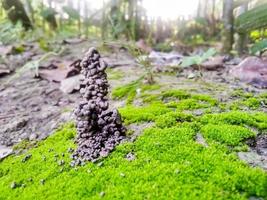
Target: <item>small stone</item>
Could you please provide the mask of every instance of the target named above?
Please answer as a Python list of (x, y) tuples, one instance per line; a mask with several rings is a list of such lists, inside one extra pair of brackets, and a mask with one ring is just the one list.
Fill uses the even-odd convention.
[(126, 156), (125, 158), (129, 161), (132, 161), (136, 159), (136, 156), (131, 152), (129, 152)]
[(40, 182), (41, 185), (44, 185), (45, 181), (44, 179), (41, 179)]
[(58, 165), (61, 166), (65, 164), (65, 161), (64, 160), (60, 160), (59, 162), (58, 160)]
[(196, 74), (192, 73), (191, 73), (186, 77), (189, 79), (194, 79), (196, 76)]
[(100, 197), (104, 197), (105, 196), (105, 192), (103, 191), (99, 193)]
[(96, 165), (99, 167), (103, 166), (103, 162), (100, 162)]
[(28, 154), (20, 161), (24, 163), (25, 162), (31, 158), (33, 156), (30, 154)]
[(32, 133), (29, 137), (29, 140), (32, 141), (37, 139), (37, 135), (33, 133), (33, 135)]
[(75, 161), (71, 161), (70, 164), (71, 167), (75, 167)]
[(16, 182), (12, 182), (10, 186), (11, 189), (15, 189), (18, 185)]
[(73, 153), (74, 151), (74, 149), (69, 147), (67, 151), (69, 152), (67, 153)]

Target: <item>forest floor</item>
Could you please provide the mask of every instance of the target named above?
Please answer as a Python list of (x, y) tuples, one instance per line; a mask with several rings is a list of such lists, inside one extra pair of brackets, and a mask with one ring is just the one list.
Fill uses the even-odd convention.
[[(100, 53), (111, 66), (107, 71), (110, 86), (110, 96), (111, 106), (118, 108), (128, 129), (128, 140), (119, 146), (106, 158), (101, 159), (95, 163), (88, 163), (84, 166), (72, 168), (69, 164), (71, 160), (70, 156), (75, 145), (74, 143), (75, 131), (72, 112), (80, 98), (77, 92), (67, 94), (60, 91), (60, 84), (35, 77), (32, 71), (27, 70), (12, 79), (13, 74), (0, 78), (0, 154), (13, 153), (0, 162), (0, 199), (163, 199), (267, 199), (267, 91), (236, 81), (228, 72), (233, 65), (229, 64), (220, 69), (212, 71), (202, 70), (202, 78), (190, 77), (196, 71), (192, 68), (177, 70), (164, 66), (161, 72), (154, 73), (155, 84), (146, 86), (140, 78), (145, 74), (145, 69), (135, 64), (134, 58), (124, 49), (107, 49), (99, 47)], [(58, 61), (63, 63), (71, 62), (82, 57), (88, 48), (98, 44), (87, 42), (65, 45), (67, 54), (50, 58), (40, 64), (45, 65)], [(40, 58), (42, 54), (34, 50), (36, 55), (29, 57), (33, 60)]]

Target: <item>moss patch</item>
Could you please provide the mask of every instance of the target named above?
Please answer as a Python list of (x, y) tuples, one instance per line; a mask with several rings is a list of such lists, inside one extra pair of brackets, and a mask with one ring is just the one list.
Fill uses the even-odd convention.
[(168, 112), (168, 113), (158, 116), (155, 122), (156, 122), (156, 125), (161, 128), (168, 127), (176, 126), (178, 123), (185, 122), (192, 122), (194, 120), (194, 116), (190, 114), (186, 114), (181, 112)]
[(258, 112), (254, 113), (250, 113), (238, 111), (233, 111), (229, 112), (214, 114), (208, 114), (204, 115), (201, 119), (201, 122), (205, 124), (209, 123), (214, 124), (222, 124), (241, 125), (245, 125), (254, 127), (259, 129), (260, 130), (266, 130), (267, 128), (267, 114), (262, 113)]
[(128, 106), (127, 106), (119, 110), (122, 115), (123, 119), (124, 119), (125, 123), (130, 124), (128, 123), (144, 122), (148, 122), (155, 121), (157, 118), (159, 116), (166, 113), (172, 111), (163, 104), (157, 103), (142, 107)]
[(201, 129), (201, 133), (205, 136), (203, 137), (231, 146), (236, 146), (241, 145), (242, 142), (244, 142), (244, 140), (256, 136), (256, 134), (250, 130), (244, 127), (233, 125), (218, 125), (208, 124)]
[(107, 75), (109, 80), (118, 80), (123, 78), (124, 76), (124, 74), (121, 70), (108, 68), (107, 71), (106, 69)]
[(121, 99), (126, 98), (126, 102), (128, 105), (132, 103), (134, 100), (137, 94), (137, 90), (139, 89), (139, 92), (142, 93), (146, 91), (150, 91), (155, 90), (160, 88), (160, 86), (155, 84), (156, 85), (146, 85), (142, 84), (143, 77), (139, 79), (130, 83), (126, 85), (115, 88), (112, 92), (112, 98), (115, 99)]
[[(186, 113), (186, 110), (203, 109), (204, 113), (210, 112), (211, 108), (225, 108), (227, 104), (220, 104), (213, 98), (207, 95), (193, 94), (180, 90), (165, 91), (159, 94), (149, 96), (146, 92), (157, 88), (157, 86), (141, 86), (137, 83), (133, 83), (124, 87), (114, 90), (117, 98), (130, 98), (126, 107), (119, 109), (126, 124), (134, 123), (155, 122), (154, 127), (145, 129), (135, 142), (121, 144), (106, 158), (94, 163), (87, 163), (84, 167), (70, 168), (71, 154), (69, 148), (75, 148), (74, 139), (76, 133), (73, 124), (67, 124), (47, 139), (30, 148), (26, 153), (11, 156), (0, 163), (0, 199), (20, 200), (29, 199), (47, 200), (58, 199), (182, 199), (248, 199), (252, 197), (267, 199), (267, 173), (258, 168), (252, 168), (238, 159), (235, 150), (240, 147), (244, 147), (244, 140), (256, 136), (247, 126), (253, 127), (258, 131), (267, 131), (267, 114), (262, 112), (250, 112), (236, 111), (206, 114), (199, 116)], [(138, 107), (131, 104), (138, 88), (142, 91), (141, 98), (150, 97), (150, 101), (147, 105)], [(206, 148), (195, 141), (196, 134), (201, 132), (209, 144)], [(126, 158), (129, 153), (133, 154), (135, 159), (130, 161)], [(26, 149), (30, 146), (26, 143), (18, 147)]]
[[(126, 143), (120, 146), (107, 158), (100, 163), (88, 163), (84, 166), (76, 169), (70, 168), (68, 164), (70, 154), (67, 149), (74, 146), (72, 137), (75, 133), (73, 126), (66, 126), (45, 141), (40, 143), (38, 147), (26, 152), (32, 157), (24, 163), (20, 161), (26, 154), (18, 156), (12, 156), (0, 163), (0, 199), (40, 199), (97, 199), (101, 198), (106, 199), (225, 199), (246, 199), (252, 196), (261, 197), (267, 197), (267, 174), (261, 170), (249, 168), (234, 155), (230, 154), (223, 146), (212, 144), (207, 149), (194, 141), (196, 133), (193, 129), (176, 127), (168, 128), (152, 128), (145, 130), (143, 135), (139, 137), (135, 143)], [(129, 162), (125, 157), (131, 151), (137, 158)], [(17, 187), (13, 189), (9, 188), (12, 182), (15, 182)], [(65, 160), (65, 165), (59, 165), (57, 160)]]

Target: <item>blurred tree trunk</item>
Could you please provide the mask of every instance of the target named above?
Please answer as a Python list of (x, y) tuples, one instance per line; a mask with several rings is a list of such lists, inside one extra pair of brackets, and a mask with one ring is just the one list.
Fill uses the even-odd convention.
[(30, 20), (26, 13), (25, 9), (24, 9), (23, 5), (20, 0), (3, 0), (3, 7), (7, 12), (8, 17), (11, 21), (14, 25), (15, 24), (19, 21), (21, 21), (23, 26), (26, 30), (31, 29), (33, 28)]
[[(45, 20), (42, 16), (42, 26), (44, 32), (46, 28)], [(43, 1), (45, 0), (41, 0), (41, 12), (43, 12), (44, 8), (44, 2)]]
[(216, 31), (216, 26), (215, 11), (215, 1), (217, 0), (211, 0), (212, 2), (211, 20), (212, 26), (211, 25), (212, 31), (211, 29), (212, 33), (212, 36), (214, 36)]
[[(243, 54), (247, 51), (248, 35), (246, 32), (242, 32), (244, 33), (239, 33), (238, 36), (237, 40), (236, 49), (238, 53), (238, 55), (242, 55)], [(240, 15), (247, 11), (248, 9), (248, 3), (244, 3), (244, 4), (240, 6), (238, 15)]]
[(128, 4), (128, 8), (129, 24), (130, 37), (135, 40), (136, 39), (135, 30), (135, 24), (136, 26), (135, 17), (136, 1), (137, 0), (129, 0)]
[[(68, 7), (73, 8), (73, 0), (67, 0), (67, 5)], [(68, 24), (71, 25), (71, 18), (69, 15), (68, 20)]]
[(155, 39), (156, 43), (160, 43), (164, 41), (164, 27), (162, 19), (159, 17), (158, 17), (156, 21), (156, 37)]
[(55, 14), (56, 16), (56, 13), (53, 8), (52, 5), (52, 0), (48, 0), (48, 4), (49, 6), (50, 12), (46, 19), (49, 24), (49, 25), (52, 30), (56, 30), (58, 26), (57, 23), (56, 18)]
[(103, 5), (102, 12), (101, 27), (101, 36), (102, 40), (105, 40), (107, 31), (106, 30), (107, 26), (106, 11), (106, 5), (105, 0), (102, 0)]
[(85, 30), (85, 34), (86, 38), (88, 38), (89, 32), (88, 33), (89, 19), (89, 14), (88, 5), (88, 1), (84, 0), (83, 3), (84, 1), (84, 20), (83, 25)]
[(112, 33), (112, 35), (114, 39), (118, 39), (119, 35), (118, 34), (118, 29), (117, 31), (120, 21), (120, 11), (119, 6), (120, 8), (120, 4), (119, 0), (112, 0), (111, 3), (110, 14), (110, 18)]
[(79, 14), (78, 23), (78, 31), (80, 36), (81, 34), (81, 1), (79, 1), (81, 0), (77, 1), (78, 6), (77, 4), (78, 9), (77, 9)]
[(34, 9), (33, 9), (31, 0), (26, 0), (25, 3), (26, 9), (30, 15), (31, 20), (34, 25), (35, 22), (34, 13)]
[(198, 0), (197, 14), (197, 18), (200, 18), (201, 16), (201, 0)]
[(233, 10), (234, 4), (233, 0), (224, 0), (223, 5), (223, 30), (222, 34), (223, 50), (222, 48), (223, 53), (227, 53), (228, 54), (231, 52), (234, 40), (233, 34), (234, 34), (233, 24), (234, 22)]

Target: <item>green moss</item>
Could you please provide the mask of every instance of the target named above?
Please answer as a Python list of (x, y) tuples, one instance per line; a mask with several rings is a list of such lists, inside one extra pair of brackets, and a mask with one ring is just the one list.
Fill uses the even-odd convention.
[(246, 125), (250, 126), (255, 127), (261, 130), (267, 129), (267, 114), (265, 113), (260, 113), (258, 112), (254, 113), (250, 113), (238, 111), (232, 111), (230, 112), (219, 113), (213, 114), (206, 114), (201, 118), (201, 122), (205, 124), (209, 123), (214, 124), (223, 124), (242, 125)]
[(37, 145), (37, 142), (35, 141), (24, 140), (19, 143), (13, 146), (13, 150), (18, 151), (22, 150), (26, 150), (32, 148)]
[(256, 109), (260, 107), (261, 103), (259, 99), (254, 97), (250, 97), (252, 98), (249, 98), (242, 103), (252, 109)]
[(210, 103), (211, 106), (213, 106), (217, 105), (218, 101), (215, 99), (207, 95), (199, 94), (195, 94), (191, 95), (191, 99), (192, 97), (193, 99), (201, 101)]
[(118, 80), (123, 78), (124, 76), (124, 74), (121, 70), (108, 68), (106, 71), (108, 76), (108, 79), (113, 80)]
[(126, 102), (129, 106), (130, 103), (131, 105), (134, 100), (136, 96), (137, 92), (137, 91), (139, 88), (141, 93), (142, 93), (146, 91), (150, 91), (155, 90), (160, 88), (160, 86), (155, 84), (156, 85), (143, 85), (142, 82), (143, 78), (141, 78), (137, 80), (130, 83), (126, 85), (115, 88), (112, 92), (112, 97), (115, 99), (119, 99), (126, 98)]
[(218, 125), (208, 124), (201, 129), (201, 133), (207, 138), (230, 146), (236, 146), (241, 145), (242, 142), (246, 139), (253, 137), (255, 137), (256, 134), (248, 129), (240, 126), (232, 125)]
[(239, 101), (236, 101), (229, 103), (227, 107), (231, 110), (234, 111), (242, 110), (243, 108), (242, 107), (242, 103)]
[(180, 112), (168, 112), (168, 113), (158, 116), (158, 117), (155, 122), (156, 122), (156, 125), (161, 128), (167, 127), (171, 127), (177, 125), (177, 123), (188, 121), (186, 122), (192, 122), (194, 119), (193, 115), (189, 114), (187, 114)]
[(131, 123), (142, 122), (146, 122), (155, 121), (157, 118), (157, 116), (164, 114), (171, 111), (171, 110), (166, 107), (165, 105), (161, 104), (152, 104), (147, 106), (141, 107), (137, 107), (129, 105), (119, 110), (122, 116), (122, 117), (127, 124)]
[(140, 79), (137, 80), (132, 82), (126, 85), (115, 88), (112, 92), (112, 97), (115, 99), (121, 99), (130, 95), (135, 94), (136, 94), (136, 90), (140, 84)]
[(186, 99), (190, 97), (190, 93), (189, 95), (186, 91), (182, 90), (167, 90), (169, 91), (165, 91), (159, 96), (163, 99), (169, 98), (173, 98), (181, 100), (182, 99)]
[(233, 91), (231, 95), (232, 97), (243, 98), (248, 98), (253, 97), (253, 94), (248, 92), (246, 92), (240, 89)]
[[(164, 102), (168, 101), (171, 103), (167, 104), (167, 105), (171, 107), (175, 107), (181, 109), (181, 110), (186, 109), (193, 109), (204, 108), (217, 105), (217, 100), (207, 95), (197, 94), (190, 94), (183, 90), (167, 90), (169, 91), (165, 91), (160, 94), (154, 94), (152, 95), (146, 94), (142, 96), (144, 102), (148, 103), (155, 102), (163, 101)], [(179, 101), (176, 100), (181, 100)]]
[(172, 108), (177, 108), (179, 110), (192, 110), (202, 108), (207, 108), (211, 106), (208, 104), (203, 103), (199, 103), (199, 101), (194, 99), (184, 99), (182, 100), (181, 100), (177, 102), (172, 101), (172, 102), (167, 103), (166, 106)]
[[(262, 170), (250, 167), (238, 160), (237, 155), (229, 154), (227, 149), (222, 145), (211, 144), (207, 148), (195, 142), (196, 131), (188, 126), (167, 128), (154, 128), (146, 129), (143, 135), (138, 138), (135, 143), (125, 143), (117, 147), (111, 155), (102, 161), (102, 165), (87, 163), (84, 167), (69, 168), (70, 154), (67, 149), (74, 146), (72, 137), (75, 133), (73, 126), (66, 126), (61, 130), (57, 131), (54, 135), (40, 143), (38, 147), (26, 152), (33, 156), (26, 162), (20, 162), (26, 154), (18, 156), (11, 156), (0, 163), (0, 199), (11, 200), (17, 200), (36, 199), (40, 200), (69, 199), (142, 199), (224, 199), (247, 199), (251, 197), (267, 198), (267, 174)], [(137, 157), (132, 161), (128, 161), (125, 157), (130, 151)], [(65, 160), (65, 164), (61, 167), (55, 159), (60, 160)], [(14, 190), (9, 187), (12, 182), (16, 182), (17, 186)], [(43, 179), (44, 183), (39, 182)]]

